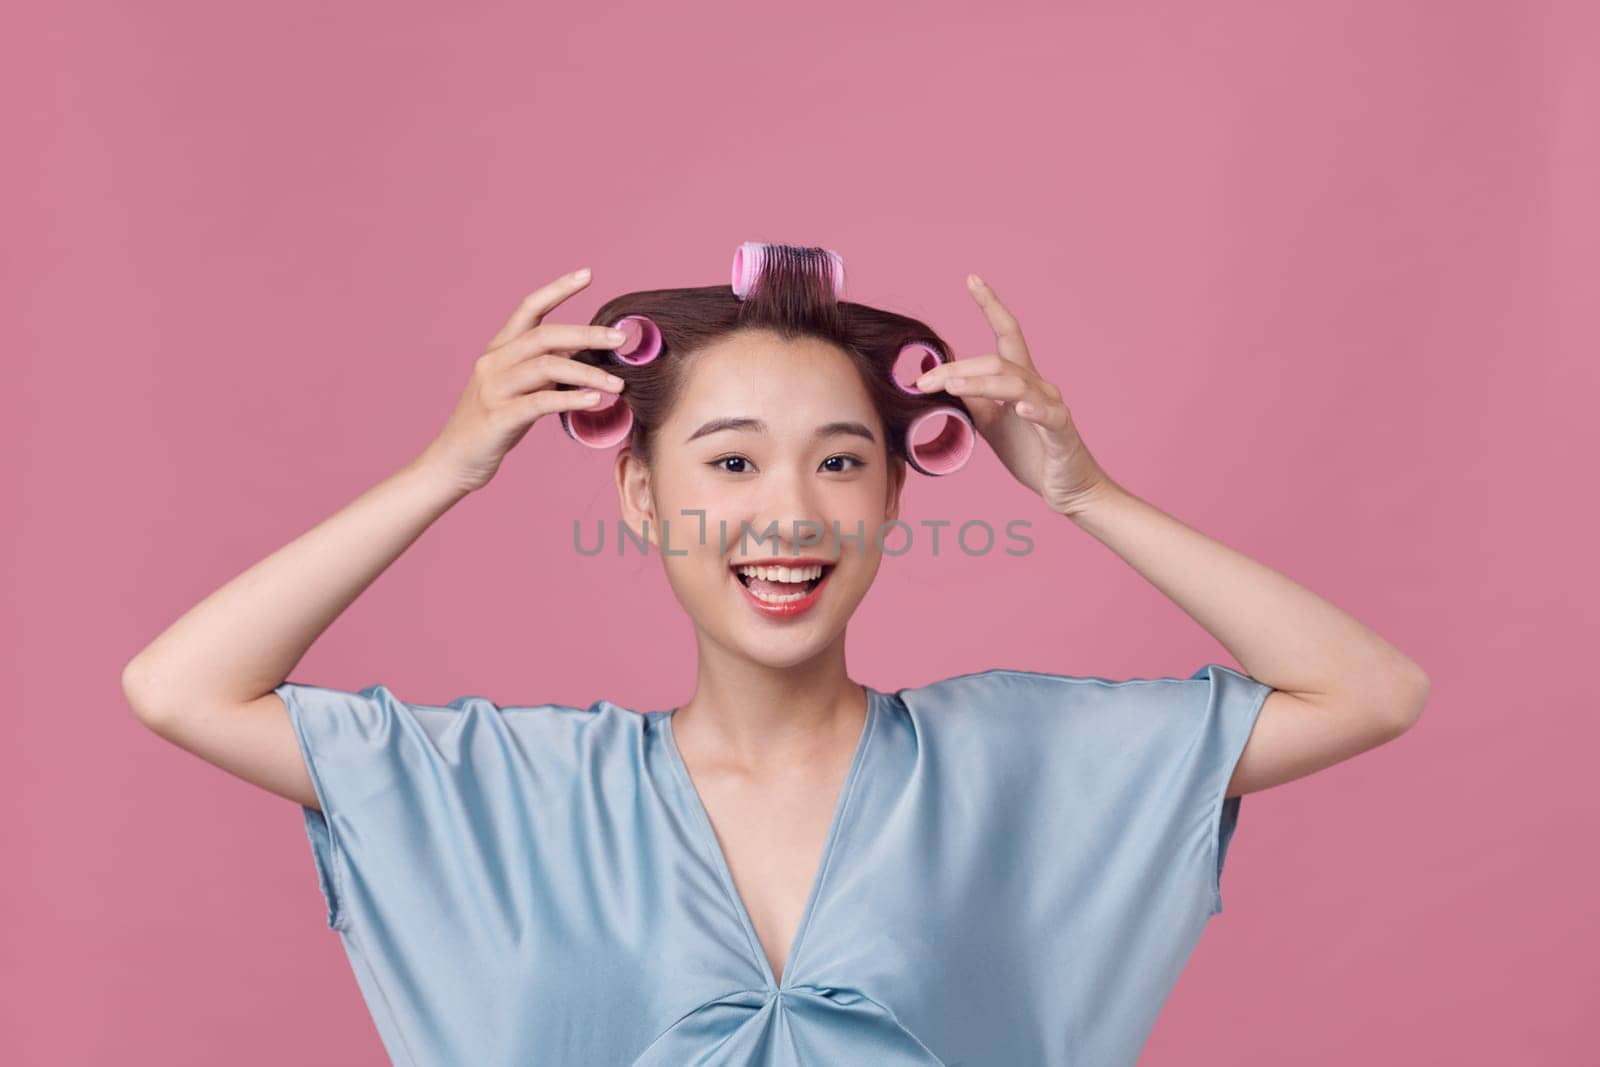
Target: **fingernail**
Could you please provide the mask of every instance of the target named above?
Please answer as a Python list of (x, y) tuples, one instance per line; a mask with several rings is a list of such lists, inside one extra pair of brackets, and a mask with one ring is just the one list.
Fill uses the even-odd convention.
[(614, 386), (619, 386), (623, 384), (623, 380), (619, 376), (613, 375), (607, 375), (607, 382)]
[(582, 391), (582, 399), (586, 402), (592, 402), (598, 399), (600, 395), (599, 391), (587, 389)]
[(982, 287), (984, 284), (981, 278), (974, 273), (969, 275), (968, 280), (970, 286), (976, 289)]
[(608, 330), (608, 337), (615, 341), (621, 341), (626, 339), (627, 335), (625, 332), (619, 329), (612, 328)]
[(573, 279), (579, 281), (586, 280), (590, 275), (590, 268), (582, 268), (572, 273)]

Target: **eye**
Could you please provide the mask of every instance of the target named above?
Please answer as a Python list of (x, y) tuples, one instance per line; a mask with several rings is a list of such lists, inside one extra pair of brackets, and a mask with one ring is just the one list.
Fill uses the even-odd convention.
[[(841, 473), (866, 466), (866, 461), (858, 456), (847, 454), (838, 454), (823, 461), (824, 468), (834, 473)], [(730, 463), (749, 464), (750, 460), (740, 455), (728, 455), (709, 462), (708, 465), (728, 473), (748, 473), (748, 468), (731, 468), (723, 465)], [(844, 462), (854, 465), (848, 467), (828, 466), (840, 462)]]

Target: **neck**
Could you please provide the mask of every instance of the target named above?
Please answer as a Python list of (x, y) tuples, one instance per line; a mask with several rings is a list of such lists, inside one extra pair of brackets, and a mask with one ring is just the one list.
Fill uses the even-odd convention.
[(682, 744), (686, 738), (703, 759), (733, 770), (765, 776), (776, 769), (815, 767), (817, 758), (853, 744), (863, 727), (868, 699), (863, 686), (849, 679), (845, 668), (842, 639), (833, 649), (806, 662), (778, 669), (715, 651), (700, 656), (694, 695), (672, 713), (674, 738)]

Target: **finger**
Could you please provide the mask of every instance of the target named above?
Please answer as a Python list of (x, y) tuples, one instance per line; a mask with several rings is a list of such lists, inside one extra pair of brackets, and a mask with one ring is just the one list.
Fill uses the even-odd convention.
[(916, 386), (923, 391), (930, 391), (941, 387), (942, 382), (951, 377), (972, 377), (1011, 369), (1015, 366), (1003, 360), (994, 352), (983, 355), (963, 358), (940, 364), (931, 369), (916, 381)]
[(627, 334), (607, 326), (570, 323), (546, 323), (519, 334), (490, 353), (495, 363), (508, 367), (529, 358), (548, 353), (570, 354), (589, 349), (615, 349), (625, 342)]
[(512, 417), (518, 421), (526, 421), (564, 410), (590, 409), (602, 406), (602, 394), (586, 390), (539, 390), (521, 397), (509, 404), (505, 410), (513, 412)]
[(600, 367), (559, 355), (547, 353), (538, 357), (516, 363), (496, 377), (493, 389), (495, 394), (504, 397), (545, 389), (556, 382), (579, 387), (595, 388), (614, 393), (623, 391), (624, 380)]
[(991, 288), (976, 275), (972, 274), (968, 278), (969, 289), (996, 335), (998, 354), (1009, 361), (1032, 369), (1034, 365), (1018, 322)]
[(1017, 402), (1012, 408), (1018, 416), (1053, 432), (1065, 429), (1070, 421), (1070, 414), (1065, 404), (1057, 402), (1048, 402), (1041, 405), (1034, 400)]
[(487, 349), (494, 349), (512, 338), (541, 323), (544, 316), (566, 299), (586, 286), (591, 276), (589, 268), (583, 268), (552, 281), (524, 297), (502, 328), (488, 344)]
[(1047, 402), (1044, 393), (1023, 376), (1013, 373), (1004, 372), (967, 378), (951, 377), (944, 379), (944, 391), (963, 398), (982, 397), (999, 403), (1028, 401), (1041, 407)]

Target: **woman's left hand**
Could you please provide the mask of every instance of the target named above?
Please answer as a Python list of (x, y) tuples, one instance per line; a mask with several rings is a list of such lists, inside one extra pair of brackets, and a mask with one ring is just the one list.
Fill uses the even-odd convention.
[(964, 400), (976, 426), (1010, 472), (1023, 484), (1040, 495), (1053, 510), (1068, 517), (1085, 506), (1087, 501), (1113, 484), (1090, 453), (1077, 431), (1059, 388), (1038, 375), (1017, 322), (992, 289), (974, 275), (968, 278), (968, 286), (996, 335), (997, 352), (942, 363), (918, 379), (917, 387), (925, 392), (943, 390)]

